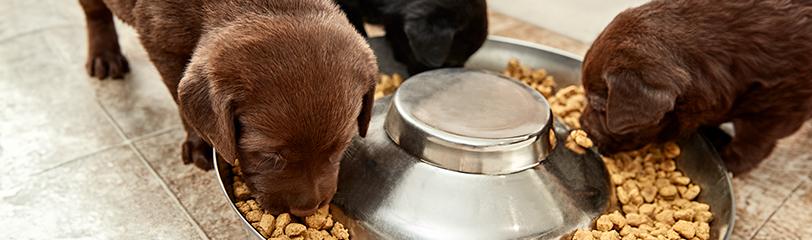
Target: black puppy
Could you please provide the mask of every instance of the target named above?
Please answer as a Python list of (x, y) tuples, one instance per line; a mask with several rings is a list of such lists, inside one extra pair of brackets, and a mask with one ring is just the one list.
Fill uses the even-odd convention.
[(392, 47), (396, 60), (406, 64), (411, 75), (424, 71), (444, 67), (462, 67), (470, 56), (481, 47), (487, 36), (487, 13), (485, 0), (336, 0), (345, 12), (350, 21), (362, 35), (367, 36), (363, 25), (364, 21), (376, 24), (383, 24), (386, 32), (386, 38)]

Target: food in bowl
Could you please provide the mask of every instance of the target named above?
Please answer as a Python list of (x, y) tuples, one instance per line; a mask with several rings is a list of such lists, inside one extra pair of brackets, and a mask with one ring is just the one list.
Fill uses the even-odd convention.
[(374, 99), (376, 100), (384, 96), (392, 94), (402, 83), (403, 81), (402, 75), (395, 73), (390, 75), (385, 74), (381, 74), (378, 79), (376, 83), (376, 87), (374, 95)]
[(238, 210), (257, 232), (267, 239), (272, 240), (349, 240), (350, 236), (349, 231), (340, 223), (334, 220), (329, 211), (329, 205), (321, 208), (313, 215), (300, 219), (288, 213), (279, 214), (275, 216), (262, 210), (259, 205), (251, 196), (251, 191), (247, 185), (242, 179), (242, 173), (239, 164), (239, 160), (236, 160), (232, 170), (234, 174), (233, 181), (233, 193), (237, 201), (235, 204)]
[[(701, 190), (698, 185), (691, 183), (691, 179), (676, 168), (674, 159), (680, 155), (680, 147), (674, 143), (667, 143), (663, 145), (649, 145), (641, 149), (617, 154), (603, 158), (616, 191), (613, 199), (621, 209), (598, 218), (592, 231), (578, 229), (572, 238), (577, 240), (596, 239), (698, 239), (705, 240), (710, 238), (710, 223), (713, 218), (708, 205), (695, 200)], [(550, 100), (552, 111), (572, 129), (565, 145), (575, 153), (584, 153), (586, 148), (592, 147), (592, 142), (581, 128), (579, 120), (586, 103), (585, 93), (581, 86), (570, 86), (555, 92), (554, 83), (537, 82), (539, 78), (532, 78), (533, 73), (546, 72), (542, 70), (533, 70), (521, 65), (517, 60), (510, 60), (504, 74), (526, 83), (540, 85), (553, 86), (552, 92), (545, 88), (537, 89)]]
[[(591, 239), (698, 239), (705, 240), (710, 238), (710, 225), (713, 219), (709, 205), (696, 200), (702, 188), (692, 182), (690, 178), (676, 168), (675, 160), (680, 154), (680, 147), (673, 142), (660, 145), (651, 144), (641, 149), (603, 157), (604, 162), (610, 174), (615, 191), (612, 201), (618, 206), (616, 210), (599, 217), (591, 229), (579, 229), (572, 235), (572, 239), (580, 240)], [(592, 142), (581, 128), (579, 120), (586, 103), (585, 91), (582, 86), (570, 86), (559, 89), (552, 76), (543, 69), (532, 69), (522, 65), (517, 59), (511, 59), (502, 74), (527, 84), (548, 99), (553, 113), (572, 129), (566, 139), (565, 146), (577, 153), (585, 153), (588, 148), (592, 147)], [(378, 86), (382, 89), (376, 89), (376, 93), (389, 94), (395, 90), (402, 80), (395, 82), (393, 77), (382, 77)]]
[(588, 148), (593, 147), (593, 142), (588, 137), (586, 132), (580, 129), (575, 129), (571, 131), (566, 140), (565, 146), (574, 152), (580, 154), (584, 154)]
[(639, 150), (620, 153), (609, 157), (602, 158), (610, 174), (612, 183), (615, 187), (615, 200), (621, 210), (600, 216), (591, 231), (585, 229), (579, 230), (573, 235), (573, 240), (602, 239), (664, 239), (697, 239), (706, 240), (710, 238), (710, 224), (713, 218), (709, 205), (695, 200), (701, 191), (699, 186), (691, 182), (690, 178), (676, 168), (675, 160), (680, 154), (680, 147), (674, 143), (668, 143), (661, 145), (649, 145)]

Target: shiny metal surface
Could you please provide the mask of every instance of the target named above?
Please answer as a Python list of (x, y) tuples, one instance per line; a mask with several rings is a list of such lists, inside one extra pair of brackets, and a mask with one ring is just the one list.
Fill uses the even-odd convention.
[(491, 72), (458, 68), (459, 69), (442, 69), (422, 73), (411, 78), (402, 85), (394, 95), (383, 127), (390, 139), (410, 154), (433, 165), (449, 170), (471, 173), (496, 174), (505, 174), (518, 172), (535, 166), (548, 155), (552, 147), (549, 141), (549, 130), (552, 124), (552, 114), (548, 103), (538, 92), (517, 81), (512, 81), (501, 75)]
[(676, 161), (678, 168), (684, 172), (695, 183), (701, 186), (702, 191), (698, 197), (699, 200), (710, 205), (714, 218), (711, 224), (711, 239), (730, 239), (735, 223), (735, 202), (733, 194), (732, 177), (725, 168), (724, 164), (711, 144), (703, 137), (699, 135), (695, 135), (678, 142), (682, 149), (682, 154)]
[[(587, 227), (601, 211), (609, 207), (605, 197), (609, 195), (607, 177), (603, 165), (593, 151), (579, 157), (562, 147), (555, 147), (546, 160), (531, 169), (512, 174), (494, 176), (456, 172), (436, 167), (414, 157), (395, 145), (382, 129), (391, 96), (377, 101), (374, 108), (374, 115), (367, 138), (355, 140), (342, 161), (338, 191), (334, 198), (333, 216), (346, 225), (355, 239), (557, 239), (578, 227)], [(728, 239), (733, 228), (735, 213), (730, 179), (715, 151), (700, 135), (680, 141), (683, 154), (677, 161), (679, 167), (704, 189), (698, 199), (709, 204), (715, 218), (711, 225), (712, 239)], [(565, 86), (579, 83), (580, 59), (576, 56), (551, 48), (500, 37), (491, 37), (467, 64), (467, 68), (501, 71), (510, 58), (517, 58), (528, 66), (543, 67), (556, 77), (557, 84)], [(375, 49), (382, 73), (405, 73), (403, 66), (392, 59), (390, 50), (383, 38), (370, 39), (370, 45)], [(223, 193), (232, 200), (230, 167), (224, 161), (216, 160), (217, 177), (221, 180)], [(557, 121), (553, 121), (558, 143), (563, 141), (567, 130)], [(257, 239), (263, 239), (240, 214), (245, 227)], [(234, 214), (240, 215), (233, 205)]]
[[(611, 194), (607, 174), (597, 154), (576, 155), (563, 147), (556, 147), (546, 160), (533, 168), (513, 174), (497, 175), (471, 174), (456, 172), (433, 166), (406, 152), (391, 141), (382, 129), (391, 97), (386, 97), (375, 104), (374, 114), (367, 137), (363, 139), (356, 139), (345, 156), (339, 176), (339, 190), (333, 202), (344, 210), (347, 215), (358, 220), (357, 225), (374, 238), (386, 239), (547, 239), (560, 237), (579, 227), (587, 227), (596, 216), (609, 207), (608, 198)], [(557, 141), (563, 141), (567, 130), (560, 123), (556, 123)]]

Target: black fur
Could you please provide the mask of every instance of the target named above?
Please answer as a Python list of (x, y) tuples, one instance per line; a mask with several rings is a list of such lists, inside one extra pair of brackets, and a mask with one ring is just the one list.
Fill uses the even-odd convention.
[(386, 38), (392, 47), (396, 59), (406, 64), (411, 75), (428, 70), (444, 67), (461, 67), (483, 44), (487, 36), (487, 13), (485, 0), (336, 0), (361, 34), (367, 36), (363, 26), (363, 22), (383, 24), (386, 32)]

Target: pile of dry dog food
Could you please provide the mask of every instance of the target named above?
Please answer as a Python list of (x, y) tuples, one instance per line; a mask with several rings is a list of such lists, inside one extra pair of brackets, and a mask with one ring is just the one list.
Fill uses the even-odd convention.
[(549, 102), (553, 114), (559, 117), (566, 124), (575, 130), (571, 131), (566, 140), (565, 146), (577, 153), (585, 154), (586, 148), (592, 147), (593, 143), (587, 136), (586, 132), (580, 129), (580, 116), (586, 106), (586, 99), (584, 90), (582, 86), (569, 86), (556, 91), (556, 84), (553, 76), (549, 75), (545, 69), (531, 69), (525, 66), (521, 65), (517, 59), (511, 59), (502, 74), (520, 81), (541, 93)]
[(626, 240), (635, 239), (653, 240), (660, 239), (698, 239), (705, 240), (710, 238), (710, 223), (713, 218), (709, 205), (695, 201), (701, 190), (699, 186), (691, 182), (690, 178), (677, 169), (674, 159), (680, 155), (680, 147), (672, 142), (661, 145), (650, 145), (638, 150), (616, 154), (610, 157), (604, 157), (603, 160), (611, 176), (620, 210), (599, 217), (593, 230), (579, 230), (573, 235), (574, 240), (602, 239)]
[[(676, 168), (675, 160), (680, 154), (680, 147), (674, 143), (667, 143), (663, 145), (650, 145), (635, 151), (626, 152), (603, 158), (616, 191), (616, 200), (621, 210), (599, 217), (593, 230), (578, 230), (572, 237), (577, 240), (598, 239), (604, 240), (654, 239), (709, 239), (712, 216), (709, 205), (695, 201), (701, 190), (699, 186), (692, 183), (690, 178)], [(522, 65), (516, 60), (510, 60), (504, 74), (528, 84), (549, 99), (552, 111), (572, 129), (565, 145), (575, 152), (583, 153), (585, 149), (592, 146), (592, 142), (580, 127), (579, 119), (586, 104), (585, 92), (581, 86), (570, 86), (557, 91), (552, 77), (548, 76), (543, 69), (530, 69)]]
[[(674, 159), (680, 155), (680, 147), (674, 143), (667, 143), (662, 145), (649, 145), (641, 149), (617, 154), (603, 158), (616, 192), (614, 200), (619, 210), (600, 216), (591, 230), (583, 229), (576, 231), (571, 238), (575, 240), (627, 240), (636, 239), (651, 240), (674, 239), (705, 240), (710, 238), (710, 223), (713, 218), (709, 205), (695, 201), (701, 190), (687, 175), (677, 169)], [(520, 81), (538, 91), (548, 99), (553, 113), (572, 129), (566, 140), (565, 146), (575, 152), (583, 153), (594, 144), (581, 128), (579, 120), (586, 103), (585, 91), (581, 86), (569, 86), (558, 90), (554, 78), (543, 69), (530, 69), (514, 59), (509, 61), (503, 74)], [(379, 85), (382, 94), (388, 94), (395, 90), (403, 79), (385, 76), (380, 79)]]
[(387, 95), (391, 94), (400, 86), (403, 81), (402, 76), (396, 73), (391, 75), (381, 74), (377, 81), (374, 95), (374, 99), (378, 99)]
[(350, 239), (349, 231), (340, 223), (333, 220), (332, 216), (329, 212), (329, 205), (318, 210), (314, 215), (299, 219), (287, 213), (280, 214), (275, 216), (262, 210), (256, 201), (252, 199), (250, 190), (241, 177), (241, 172), (238, 161), (236, 160), (232, 170), (235, 174), (233, 184), (233, 191), (234, 195), (237, 200), (235, 204), (239, 211), (262, 236), (270, 240), (346, 240)]

